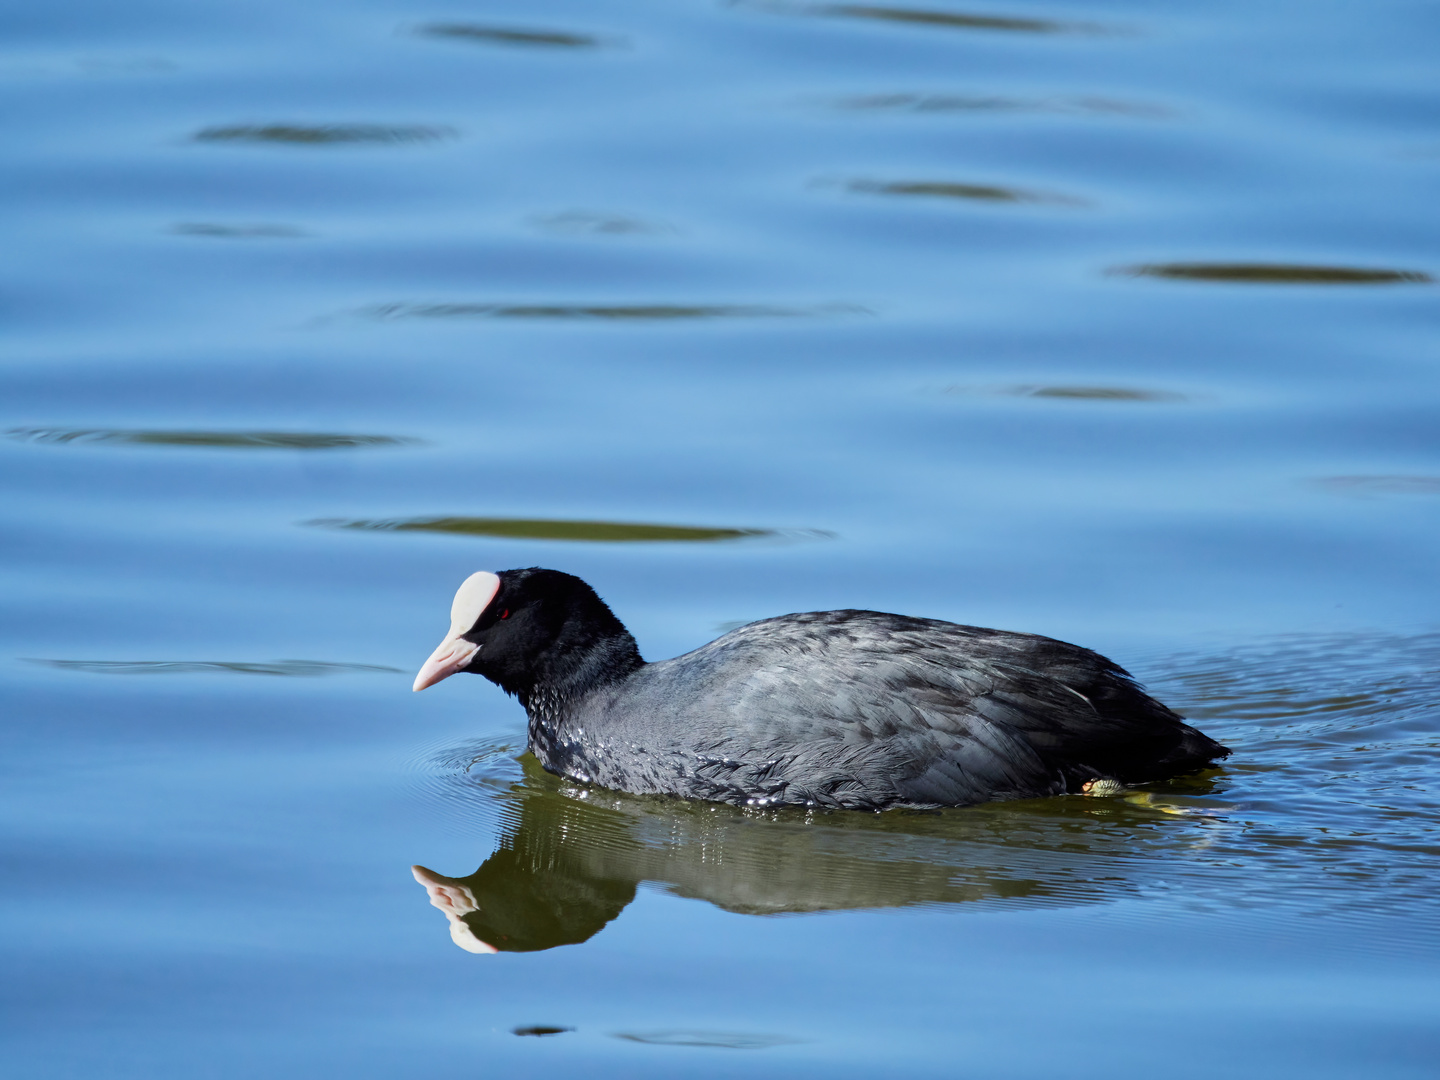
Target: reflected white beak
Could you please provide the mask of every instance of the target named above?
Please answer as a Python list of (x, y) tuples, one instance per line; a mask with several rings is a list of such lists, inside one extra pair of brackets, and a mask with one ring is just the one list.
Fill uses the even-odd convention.
[(459, 637), (447, 637), (425, 662), (415, 678), (412, 689), (417, 692), (435, 684), (468, 666), (480, 647), (476, 644)]
[(468, 952), (479, 955), (498, 953), (498, 948), (478, 939), (460, 917), (478, 910), (473, 892), (459, 880), (440, 875), (422, 866), (412, 866), (412, 873), (416, 881), (426, 888), (431, 904), (439, 909), (446, 915), (452, 940), (458, 946)]

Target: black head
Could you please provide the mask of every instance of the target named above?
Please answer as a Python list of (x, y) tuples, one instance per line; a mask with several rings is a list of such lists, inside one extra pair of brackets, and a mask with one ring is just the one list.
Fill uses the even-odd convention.
[(481, 674), (525, 702), (537, 686), (546, 686), (566, 696), (628, 674), (642, 663), (631, 635), (589, 585), (575, 576), (554, 570), (531, 568), (475, 573), (462, 584), (452, 605), (450, 632), (421, 670), (415, 681), (415, 690), (423, 689), (459, 671)]

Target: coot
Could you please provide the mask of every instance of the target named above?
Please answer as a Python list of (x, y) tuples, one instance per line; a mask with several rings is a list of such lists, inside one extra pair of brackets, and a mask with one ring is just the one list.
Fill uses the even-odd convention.
[(528, 714), (529, 749), (546, 769), (577, 781), (642, 794), (661, 794), (755, 806), (793, 805), (841, 809), (927, 808), (1056, 795), (1157, 780), (1200, 769), (1231, 753), (1142, 691), (1125, 670), (1091, 650), (1044, 637), (864, 610), (843, 610), (786, 615), (747, 624), (680, 658), (643, 662), (633, 637), (587, 583), (561, 571), (530, 568), (475, 573), (462, 584), (452, 604), (450, 632), (415, 677), (417, 692), (461, 671), (483, 675), (519, 700)]

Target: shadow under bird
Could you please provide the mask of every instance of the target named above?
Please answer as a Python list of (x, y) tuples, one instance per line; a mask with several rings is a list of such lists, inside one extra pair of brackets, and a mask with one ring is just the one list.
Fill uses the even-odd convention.
[(1143, 691), (1124, 669), (1093, 651), (1045, 637), (864, 610), (792, 614), (750, 623), (678, 658), (647, 664), (631, 634), (587, 583), (561, 571), (530, 568), (473, 574), (461, 585), (452, 604), (450, 632), (415, 677), (417, 692), (461, 671), (483, 675), (519, 700), (528, 714), (528, 748), (546, 769), (575, 781), (636, 793), (678, 796), (752, 806), (799, 806), (838, 809), (929, 808), (1058, 795), (1159, 780), (1204, 768), (1231, 753)]

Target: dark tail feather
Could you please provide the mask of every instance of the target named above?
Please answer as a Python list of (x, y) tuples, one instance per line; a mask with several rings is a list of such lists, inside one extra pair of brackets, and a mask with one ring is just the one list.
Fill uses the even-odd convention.
[(1160, 772), (1156, 775), (1161, 777), (1178, 775), (1198, 770), (1230, 756), (1232, 750), (1187, 724), (1179, 724), (1179, 739), (1172, 750), (1155, 763)]

